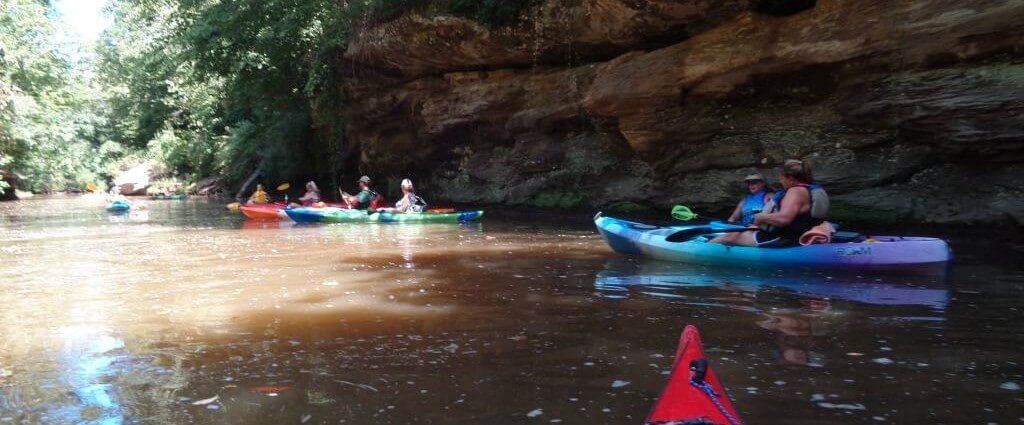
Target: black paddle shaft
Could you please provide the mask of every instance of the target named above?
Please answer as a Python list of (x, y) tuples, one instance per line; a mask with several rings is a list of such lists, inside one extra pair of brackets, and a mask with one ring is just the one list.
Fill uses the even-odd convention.
[(678, 231), (669, 235), (664, 239), (668, 242), (685, 242), (702, 235), (720, 233), (732, 233), (758, 230), (753, 228), (737, 228), (725, 229), (709, 227), (695, 227)]

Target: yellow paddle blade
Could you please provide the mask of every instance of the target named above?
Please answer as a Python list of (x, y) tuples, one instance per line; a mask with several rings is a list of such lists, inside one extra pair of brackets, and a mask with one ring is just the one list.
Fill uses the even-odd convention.
[(234, 203), (231, 203), (226, 206), (228, 210), (235, 211), (239, 210), (240, 206), (240, 203), (236, 202), (232, 202)]
[(290, 184), (288, 183), (284, 183), (277, 186), (276, 190), (279, 191), (284, 191), (289, 189), (290, 188)]
[(89, 192), (94, 192), (97, 190), (97, 186), (96, 185), (92, 183), (88, 183), (86, 186), (86, 190)]

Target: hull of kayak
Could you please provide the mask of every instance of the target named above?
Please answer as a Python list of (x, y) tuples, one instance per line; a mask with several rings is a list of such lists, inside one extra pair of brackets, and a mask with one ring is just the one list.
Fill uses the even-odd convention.
[[(680, 339), (669, 381), (647, 419), (645, 423), (684, 422), (690, 420), (703, 420), (714, 424), (725, 425), (741, 424), (739, 417), (718, 378), (710, 366), (707, 367), (703, 382), (707, 387), (701, 387), (693, 383), (694, 373), (690, 368), (694, 361), (706, 359), (703, 351), (701, 338), (696, 327), (688, 325), (684, 330)], [(714, 395), (708, 395), (707, 389), (713, 390)]]
[(288, 219), (284, 204), (250, 204), (240, 206), (240, 210), (248, 219), (263, 220), (273, 220)]
[(643, 256), (661, 260), (710, 265), (786, 267), (818, 267), (848, 269), (867, 269), (876, 268), (889, 269), (941, 264), (951, 261), (952, 255), (948, 244), (942, 239), (921, 237), (873, 236), (871, 242), (828, 243), (786, 248), (765, 248), (730, 246), (707, 242), (707, 237), (700, 237), (684, 242), (669, 242), (665, 240), (666, 236), (692, 226), (659, 227), (597, 215), (595, 224), (603, 237), (613, 250), (622, 254)]
[[(282, 202), (277, 202), (269, 204), (246, 204), (240, 205), (238, 209), (249, 219), (262, 220), (289, 220), (289, 216), (285, 212), (286, 208), (286, 204)], [(337, 203), (327, 203), (328, 207), (339, 207), (343, 204)]]
[(126, 201), (114, 201), (107, 205), (106, 210), (109, 212), (123, 212), (131, 210), (131, 204)]
[(404, 213), (378, 212), (370, 213), (365, 210), (334, 208), (298, 208), (285, 210), (288, 217), (299, 223), (356, 223), (367, 222), (390, 223), (458, 223), (478, 220), (483, 216), (483, 211), (469, 211), (446, 213)]
[(152, 200), (183, 200), (187, 198), (187, 195), (183, 194), (178, 194), (166, 195), (161, 194), (157, 195), (151, 195), (150, 198)]

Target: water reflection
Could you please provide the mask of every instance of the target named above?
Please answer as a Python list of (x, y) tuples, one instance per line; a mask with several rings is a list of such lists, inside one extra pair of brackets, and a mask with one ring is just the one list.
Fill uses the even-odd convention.
[(674, 263), (647, 261), (629, 258), (614, 258), (607, 262), (604, 270), (599, 273), (594, 284), (601, 296), (614, 299), (624, 299), (637, 296), (654, 297), (678, 300), (690, 305), (736, 310), (754, 314), (757, 327), (775, 333), (775, 358), (782, 365), (817, 368), (825, 366), (828, 359), (822, 344), (829, 344), (836, 323), (870, 306), (892, 309), (891, 319), (905, 320), (942, 321), (950, 295), (943, 276), (871, 277), (837, 274), (767, 272), (759, 270), (706, 268)]
[(149, 221), (136, 225), (110, 224), (101, 201), (67, 198), (0, 205), (0, 423), (381, 423), (639, 423), (663, 386), (680, 328), (691, 322), (704, 330), (708, 352), (745, 417), (757, 424), (916, 423), (923, 418), (936, 423), (1012, 422), (1020, 402), (1019, 321), (1021, 273), (959, 267), (952, 296), (940, 278), (798, 274), (695, 268), (673, 263), (642, 263), (612, 254), (591, 227), (491, 219), (470, 225), (352, 224), (297, 226), (287, 222), (251, 222), (213, 202), (151, 203)]
[(640, 261), (630, 258), (615, 258), (608, 261), (604, 270), (598, 274), (595, 285), (604, 296), (616, 298), (629, 296), (635, 292), (653, 296), (673, 298), (686, 297), (688, 288), (716, 288), (723, 294), (731, 294), (742, 297), (775, 297), (788, 293), (804, 298), (806, 303), (813, 303), (818, 299), (828, 305), (828, 301), (835, 299), (875, 305), (912, 305), (929, 307), (933, 314), (943, 311), (950, 299), (944, 276), (888, 276), (884, 277), (832, 274), (771, 272), (743, 269), (706, 268), (676, 263)]
[(120, 357), (117, 350), (124, 348), (124, 342), (110, 335), (107, 330), (82, 326), (73, 326), (60, 328), (57, 333), (64, 342), (62, 357), (64, 375), (63, 379), (79, 402), (78, 406), (58, 412), (54, 416), (70, 422), (80, 422), (105, 425), (114, 425), (123, 423), (123, 413), (118, 397), (114, 392), (112, 382), (118, 371), (110, 366)]

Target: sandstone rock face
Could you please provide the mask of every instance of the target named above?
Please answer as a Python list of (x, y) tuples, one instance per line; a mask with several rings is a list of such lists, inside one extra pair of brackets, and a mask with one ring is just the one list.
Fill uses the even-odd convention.
[[(551, 0), (532, 14), (526, 25), (492, 30), (458, 18), (408, 16), (372, 30), (344, 51), (345, 59), (383, 72), (337, 76), (346, 79), (351, 105), (338, 116), (320, 114), (320, 121), (345, 120), (347, 138), (362, 171), (387, 176), (413, 176), (430, 183), (420, 190), (450, 201), (600, 208), (626, 201), (663, 208), (679, 202), (710, 213), (731, 209), (740, 195), (739, 178), (753, 170), (775, 177), (774, 166), (789, 156), (809, 159), (835, 200), (834, 215), (841, 219), (910, 220), (939, 223), (1024, 223), (1024, 0), (819, 0), (809, 9), (787, 16), (771, 16), (744, 2), (578, 0), (560, 8)], [(559, 60), (567, 49), (583, 53)]]
[(368, 65), (407, 77), (415, 77), (467, 70), (517, 68), (549, 64), (562, 65), (575, 60), (606, 60), (629, 50), (658, 47), (684, 39), (735, 15), (747, 8), (746, 2), (702, 0), (564, 0), (549, 1), (530, 13), (525, 21), (516, 26), (490, 29), (468, 19), (447, 16), (427, 17), (408, 15), (370, 30), (349, 45), (344, 57), (350, 61)]

